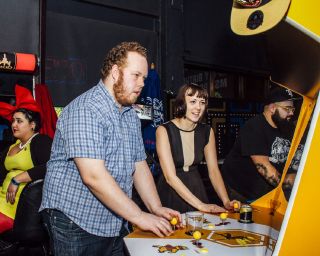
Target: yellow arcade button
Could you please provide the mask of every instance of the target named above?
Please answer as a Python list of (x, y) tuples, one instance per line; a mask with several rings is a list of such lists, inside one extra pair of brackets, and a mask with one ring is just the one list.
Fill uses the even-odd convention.
[(178, 223), (177, 218), (173, 217), (170, 222), (172, 226), (173, 225), (176, 225)]
[(193, 238), (197, 240), (201, 239), (201, 232), (199, 231), (194, 231), (193, 234)]
[(208, 224), (208, 228), (213, 229), (215, 228), (215, 225), (213, 224)]
[(220, 214), (220, 219), (224, 220), (227, 219), (228, 215), (228, 214), (224, 212)]
[(206, 248), (202, 248), (198, 251), (200, 251), (200, 253), (205, 253), (203, 254), (208, 253), (208, 249)]

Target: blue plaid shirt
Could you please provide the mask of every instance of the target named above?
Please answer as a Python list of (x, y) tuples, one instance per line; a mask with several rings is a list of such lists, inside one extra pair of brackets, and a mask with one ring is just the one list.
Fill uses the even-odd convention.
[(135, 169), (135, 163), (146, 159), (141, 133), (141, 123), (132, 107), (125, 107), (120, 111), (113, 97), (109, 93), (101, 80), (97, 85), (74, 100), (64, 109), (58, 121), (50, 159), (47, 165), (47, 173), (45, 179), (43, 191), (43, 197), (40, 211), (47, 208), (60, 210), (79, 226), (88, 232), (100, 236), (109, 237), (118, 236), (123, 219), (100, 202), (83, 183), (73, 158), (82, 158), (101, 159), (105, 161), (105, 166), (124, 192), (131, 198), (133, 181), (132, 176)]

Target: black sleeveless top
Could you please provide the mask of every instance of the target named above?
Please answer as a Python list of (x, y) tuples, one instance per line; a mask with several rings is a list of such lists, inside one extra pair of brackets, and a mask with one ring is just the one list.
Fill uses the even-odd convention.
[[(204, 186), (198, 171), (198, 166), (204, 158), (204, 149), (209, 140), (210, 132), (210, 126), (205, 124), (198, 124), (193, 131), (185, 131), (178, 128), (173, 122), (170, 121), (162, 125), (166, 128), (168, 136), (172, 155), (176, 170), (176, 174), (188, 189), (200, 200), (205, 203), (208, 203), (208, 201)], [(162, 204), (167, 207), (183, 212), (198, 210), (190, 205), (179, 196), (174, 189), (171, 188), (167, 183), (162, 173), (157, 183), (157, 187)]]

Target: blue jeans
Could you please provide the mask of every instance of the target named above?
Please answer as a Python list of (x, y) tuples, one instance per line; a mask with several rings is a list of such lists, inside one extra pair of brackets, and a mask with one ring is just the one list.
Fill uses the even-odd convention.
[(123, 237), (128, 234), (128, 232), (123, 224), (122, 226), (119, 237), (102, 237), (91, 234), (81, 228), (60, 211), (52, 209), (46, 209), (41, 212), (45, 228), (49, 233), (51, 249), (55, 256), (100, 256), (124, 256), (124, 246)]

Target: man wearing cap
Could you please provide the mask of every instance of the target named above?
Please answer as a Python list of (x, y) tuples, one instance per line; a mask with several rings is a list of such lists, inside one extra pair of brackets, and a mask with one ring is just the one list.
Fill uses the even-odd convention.
[(292, 118), (295, 110), (293, 102), (293, 96), (292, 91), (279, 87), (272, 90), (264, 108), (263, 113), (251, 119), (241, 128), (239, 136), (228, 154), (222, 167), (222, 173), (228, 188), (229, 196), (243, 202), (250, 202), (255, 200), (272, 190), (280, 181), (282, 171), (286, 162), (291, 143), (291, 139), (293, 130)]

